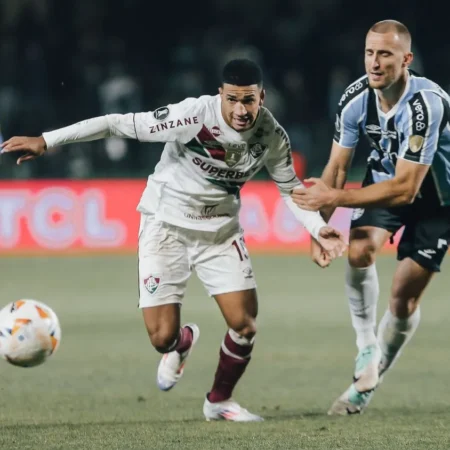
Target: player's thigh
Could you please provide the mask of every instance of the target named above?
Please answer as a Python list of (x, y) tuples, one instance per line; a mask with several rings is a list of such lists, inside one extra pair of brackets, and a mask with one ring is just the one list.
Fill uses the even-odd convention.
[(389, 304), (390, 311), (397, 317), (402, 318), (407, 318), (414, 312), (418, 305), (421, 297), (425, 289), (433, 277), (434, 272), (422, 266), (412, 259), (408, 257), (400, 261), (396, 269), (393, 280), (391, 290), (391, 296)]
[(372, 209), (355, 209), (352, 216), (350, 233), (348, 257), (350, 265), (354, 267), (365, 267), (369, 266), (375, 262), (376, 255), (390, 237), (398, 231), (402, 225), (402, 210), (396, 212), (389, 209), (377, 208)]
[(155, 220), (153, 216), (144, 216), (139, 238), (139, 308), (156, 307), (173, 303), (180, 304), (184, 296), (187, 284), (191, 271), (186, 245), (178, 237), (177, 228), (165, 223)]
[(251, 338), (256, 334), (256, 319), (258, 312), (258, 306), (257, 293), (255, 288), (247, 290), (223, 293), (224, 294), (217, 294), (214, 296), (217, 303), (229, 328), (231, 328), (239, 334)]
[(210, 296), (214, 296), (231, 292), (245, 291), (256, 288), (256, 283), (250, 258), (245, 243), (242, 231), (241, 230), (230, 233), (222, 239), (218, 239), (210, 243), (201, 245), (197, 254), (193, 256), (193, 260), (196, 271), (199, 278), (202, 282)]
[(417, 307), (424, 291), (435, 273), (440, 271), (442, 262), (447, 253), (450, 240), (450, 208), (429, 208), (419, 200), (415, 204), (409, 219), (406, 223), (402, 237), (399, 244), (397, 257), (400, 262), (395, 273), (391, 291), (390, 309), (399, 317), (408, 317)]

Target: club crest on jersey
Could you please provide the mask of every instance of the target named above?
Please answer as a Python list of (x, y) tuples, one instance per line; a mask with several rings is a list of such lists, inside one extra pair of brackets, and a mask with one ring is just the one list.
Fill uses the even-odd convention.
[(424, 141), (424, 137), (419, 135), (413, 135), (409, 137), (409, 148), (411, 152), (415, 153), (420, 151), (423, 145)]
[(257, 159), (258, 158), (263, 154), (268, 147), (269, 146), (260, 143), (257, 143), (250, 145), (249, 151), (253, 158)]
[(239, 162), (243, 155), (246, 149), (246, 144), (244, 143), (230, 143), (226, 145), (226, 151), (224, 159), (225, 163), (230, 167), (234, 166)]
[(169, 108), (167, 107), (160, 107), (154, 111), (153, 115), (156, 120), (162, 121), (168, 117), (169, 113)]
[(151, 275), (148, 278), (144, 279), (144, 285), (147, 290), (150, 294), (154, 294), (157, 290), (160, 284), (161, 278), (162, 277), (158, 277)]

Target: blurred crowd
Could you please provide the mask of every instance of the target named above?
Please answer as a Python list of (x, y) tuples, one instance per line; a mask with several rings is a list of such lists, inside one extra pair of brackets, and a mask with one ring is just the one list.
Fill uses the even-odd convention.
[[(340, 0), (246, 0), (215, 0), (151, 2), (140, 0), (115, 1), (109, 0), (0, 0), (0, 125), (4, 140), (13, 135), (34, 135), (87, 118), (105, 114), (152, 110), (162, 105), (193, 96), (217, 93), (222, 65), (231, 58), (247, 57), (258, 61), (264, 69), (267, 94), (266, 104), (289, 133), (294, 150), (302, 154), (306, 162), (308, 174), (318, 174), (326, 161), (330, 147), (336, 104), (346, 86), (364, 73), (363, 58), (364, 38), (368, 28), (376, 21), (391, 18), (403, 21), (412, 31), (415, 57), (414, 69), (438, 82), (446, 89), (450, 89), (450, 41), (446, 35), (446, 18), (427, 3), (399, 1), (395, 3), (380, 0), (372, 15), (359, 2)], [(17, 167), (10, 156), (3, 155), (0, 167), (1, 178), (60, 177), (80, 178), (101, 177), (142, 177), (151, 173), (163, 149), (161, 144), (143, 144), (128, 140), (112, 139), (54, 149), (39, 161)], [(354, 167), (362, 166), (367, 156), (363, 150), (355, 156)]]

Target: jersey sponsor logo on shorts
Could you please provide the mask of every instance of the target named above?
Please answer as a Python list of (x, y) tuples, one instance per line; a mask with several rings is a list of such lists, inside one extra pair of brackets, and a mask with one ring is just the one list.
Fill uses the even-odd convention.
[(424, 142), (424, 137), (422, 136), (417, 135), (413, 135), (409, 137), (409, 148), (411, 152), (415, 153), (421, 150), (422, 147)]
[(365, 209), (363, 208), (354, 208), (352, 212), (351, 221), (353, 221), (357, 220), (362, 217), (363, 213), (364, 215)]
[(157, 290), (160, 284), (161, 278), (156, 276), (150, 275), (148, 278), (144, 279), (144, 285), (147, 290), (150, 294), (154, 294)]
[(161, 121), (167, 118), (170, 112), (168, 107), (160, 107), (154, 111), (153, 115), (156, 120), (160, 120)]
[(448, 244), (447, 240), (440, 238), (438, 241), (437, 248), (440, 249), (444, 248), (448, 246)]
[(435, 255), (436, 253), (437, 252), (433, 249), (425, 249), (423, 250), (418, 250), (418, 253), (424, 257), (428, 259), (432, 259), (432, 255)]
[(152, 125), (149, 127), (150, 131), (148, 131), (152, 134), (163, 131), (168, 129), (172, 129), (177, 128), (182, 126), (186, 126), (194, 124), (199, 124), (197, 115), (192, 117), (187, 117), (182, 119), (167, 121), (156, 125)]
[(260, 157), (265, 151), (268, 147), (269, 146), (259, 143), (253, 143), (255, 144), (251, 144), (249, 150), (252, 157), (256, 159)]

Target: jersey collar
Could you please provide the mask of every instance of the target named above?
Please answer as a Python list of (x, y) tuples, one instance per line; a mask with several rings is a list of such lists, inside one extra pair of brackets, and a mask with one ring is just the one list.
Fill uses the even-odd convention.
[(404, 91), (402, 95), (395, 105), (386, 113), (382, 111), (377, 91), (377, 89), (374, 89), (376, 95), (375, 96), (378, 114), (386, 120), (388, 120), (392, 118), (397, 112), (400, 105), (401, 105), (408, 94), (410, 89), (411, 76), (408, 70), (407, 77), (407, 82)]

